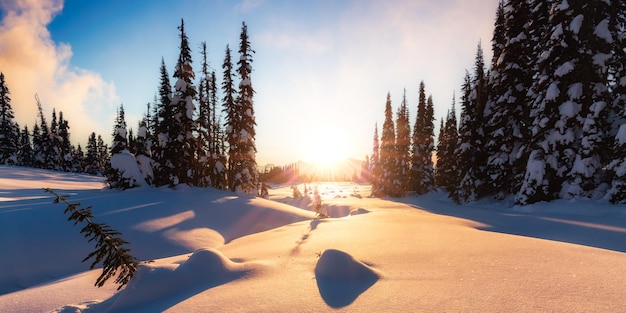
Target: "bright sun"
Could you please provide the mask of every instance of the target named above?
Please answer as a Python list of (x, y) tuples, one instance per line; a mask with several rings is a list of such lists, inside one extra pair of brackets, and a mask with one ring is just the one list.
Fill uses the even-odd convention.
[(301, 150), (301, 158), (306, 161), (317, 163), (325, 166), (336, 165), (341, 160), (347, 158), (347, 144), (341, 134), (336, 131), (326, 128), (319, 129), (319, 128), (307, 134), (303, 142), (305, 145)]

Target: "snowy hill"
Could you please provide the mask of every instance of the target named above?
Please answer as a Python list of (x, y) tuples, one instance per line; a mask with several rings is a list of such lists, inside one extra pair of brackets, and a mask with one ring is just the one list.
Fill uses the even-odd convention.
[[(324, 208), (332, 217), (314, 221), (310, 199), (292, 199), (290, 187), (270, 189), (271, 201), (210, 189), (188, 188), (141, 188), (122, 192), (104, 189), (101, 178), (15, 167), (0, 167), (0, 312), (159, 312), (260, 312), (381, 311), (514, 312), (567, 311), (602, 312), (623, 310), (626, 286), (626, 219), (623, 206), (613, 206), (601, 201), (556, 202), (525, 207), (508, 207), (506, 203), (480, 202), (458, 207), (439, 192), (417, 198), (389, 199), (367, 198), (369, 186), (334, 183), (312, 184), (321, 192)], [(122, 237), (130, 242), (131, 253), (143, 261), (135, 277), (119, 292), (111, 282), (100, 288), (92, 287), (100, 271), (80, 262), (93, 248), (65, 218), (62, 205), (53, 205), (51, 197), (41, 190), (50, 187), (84, 205), (90, 205), (98, 222), (105, 222), (123, 233)]]

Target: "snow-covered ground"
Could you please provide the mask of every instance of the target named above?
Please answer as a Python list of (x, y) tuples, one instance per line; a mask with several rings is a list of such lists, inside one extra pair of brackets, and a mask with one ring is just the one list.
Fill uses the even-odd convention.
[[(481, 201), (458, 207), (441, 193), (398, 199), (368, 198), (368, 186), (340, 183), (323, 183), (308, 185), (309, 193), (317, 186), (329, 218), (315, 221), (310, 199), (292, 199), (290, 185), (270, 189), (270, 201), (211, 189), (187, 188), (142, 188), (124, 191), (103, 189), (102, 178), (14, 167), (0, 166), (0, 312), (310, 312), (337, 311), (362, 312), (618, 312), (626, 308), (626, 208), (601, 201), (559, 201), (515, 208), (506, 202)], [(91, 270), (82, 260), (93, 248), (63, 214), (64, 206), (52, 204), (52, 196), (42, 193), (45, 186), (93, 208), (96, 222), (106, 223), (123, 233), (122, 237), (130, 242), (131, 253), (143, 261), (135, 277), (120, 291), (110, 282), (100, 289), (92, 286), (101, 271)]]

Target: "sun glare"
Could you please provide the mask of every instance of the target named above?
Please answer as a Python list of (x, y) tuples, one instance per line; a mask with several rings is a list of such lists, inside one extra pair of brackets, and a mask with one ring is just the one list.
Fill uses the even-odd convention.
[(309, 133), (305, 139), (302, 151), (301, 159), (307, 162), (317, 163), (318, 165), (325, 166), (331, 166), (335, 165), (340, 161), (347, 158), (347, 151), (346, 147), (347, 143), (342, 141), (343, 139), (341, 135), (335, 131), (327, 129), (318, 129)]

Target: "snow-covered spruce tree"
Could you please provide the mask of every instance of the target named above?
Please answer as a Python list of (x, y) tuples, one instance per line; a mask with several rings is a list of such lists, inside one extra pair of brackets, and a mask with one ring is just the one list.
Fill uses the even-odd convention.
[(19, 129), (14, 119), (14, 113), (11, 106), (10, 91), (5, 81), (4, 74), (0, 72), (0, 164), (17, 164)]
[(127, 131), (124, 109), (121, 104), (116, 119), (113, 134), (113, 138), (111, 148), (110, 168), (106, 170), (105, 174), (108, 183), (111, 188), (120, 189), (125, 189), (137, 187), (145, 184), (142, 176), (139, 170), (136, 159), (128, 150)]
[(370, 166), (369, 170), (370, 174), (369, 177), (369, 181), (372, 186), (372, 196), (378, 196), (382, 195), (381, 176), (380, 145), (377, 122), (375, 125), (373, 141), (373, 149), (372, 154), (370, 160)]
[(581, 1), (565, 1), (554, 4), (549, 24), (550, 28), (544, 39), (543, 52), (538, 61), (539, 75), (534, 90), (538, 91), (531, 114), (534, 119), (533, 126), (533, 145), (527, 167), (524, 183), (516, 199), (518, 203), (523, 204), (556, 198), (591, 197), (601, 181), (603, 158), (601, 150), (606, 150), (609, 127), (607, 104), (609, 100), (607, 63), (611, 56), (611, 46), (607, 41), (608, 27), (604, 21), (610, 5), (602, 1), (590, 3)]
[(160, 69), (160, 83), (158, 92), (159, 96), (158, 101), (155, 106), (153, 144), (152, 156), (154, 161), (154, 185), (159, 186), (168, 185), (173, 186), (172, 180), (176, 155), (170, 142), (172, 134), (174, 121), (174, 111), (172, 101), (172, 90), (167, 69), (162, 58)]
[(613, 4), (609, 12), (608, 26), (609, 34), (604, 36), (608, 41), (613, 41), (613, 54), (609, 63), (611, 93), (610, 111), (612, 126), (608, 136), (614, 138), (614, 147), (612, 155), (612, 159), (608, 164), (608, 176), (610, 184), (610, 188), (606, 194), (606, 198), (613, 203), (626, 203), (626, 65), (623, 60), (626, 60), (626, 51), (622, 48), (626, 46), (626, 31), (623, 27), (626, 23), (626, 3), (622, 1)]
[(136, 151), (137, 142), (132, 128), (128, 128), (127, 131), (127, 148), (130, 153), (134, 155), (135, 155)]
[(85, 155), (82, 147), (79, 142), (76, 147), (73, 147), (72, 152), (73, 167), (73, 171), (77, 173), (84, 173)]
[(398, 172), (396, 168), (397, 164), (396, 159), (397, 154), (395, 146), (395, 126), (394, 124), (390, 93), (388, 93), (385, 105), (385, 118), (382, 131), (380, 143), (380, 152), (379, 156), (380, 172), (379, 181), (381, 194), (393, 197), (400, 197), (404, 195), (404, 191), (399, 189), (397, 183), (400, 179), (396, 176)]
[(252, 69), (251, 65), (253, 61), (252, 56), (254, 52), (251, 48), (246, 25), (244, 21), (240, 37), (239, 53), (240, 57), (237, 63), (237, 73), (240, 79), (239, 87), (239, 91), (235, 100), (235, 107), (237, 116), (237, 123), (227, 125), (235, 140), (236, 144), (230, 147), (229, 154), (229, 170), (232, 177), (232, 182), (231, 190), (256, 195), (257, 193), (258, 176), (256, 160), (255, 129), (256, 124), (254, 110), (253, 100), (254, 90), (252, 86), (251, 75)]
[[(148, 185), (152, 185), (154, 180), (153, 164), (154, 162), (151, 156), (152, 137), (149, 131), (149, 122), (150, 118), (147, 114), (139, 121), (135, 145), (135, 157), (141, 173), (144, 179)], [(148, 113), (149, 111), (149, 105), (148, 107)]]
[(43, 144), (43, 140), (41, 130), (39, 124), (35, 123), (33, 127), (32, 138), (32, 155), (31, 166), (35, 168), (42, 168), (41, 152)]
[(20, 136), (20, 142), (18, 150), (18, 165), (28, 167), (32, 167), (33, 157), (32, 145), (30, 133), (27, 126), (24, 126)]
[(448, 113), (445, 119), (445, 123), (442, 122), (437, 150), (437, 164), (436, 179), (437, 185), (445, 189), (450, 192), (457, 187), (459, 182), (458, 177), (458, 166), (455, 154), (457, 147), (458, 137), (457, 122), (455, 104), (455, 97), (453, 96), (451, 108)]
[[(626, 2), (621, 1), (614, 2), (609, 10), (608, 27), (609, 34), (605, 36), (609, 42), (613, 42), (612, 56), (609, 62), (609, 71), (610, 75), (609, 80), (610, 93), (611, 101), (609, 111), (609, 119), (612, 123), (609, 136), (612, 138), (615, 137), (621, 125), (626, 123), (626, 116), (623, 111), (626, 106), (626, 63), (623, 61), (626, 60), (626, 33)], [(598, 26), (603, 26), (601, 22)]]
[(227, 189), (228, 184), (226, 174), (227, 176), (227, 160), (224, 133), (221, 120), (221, 116), (218, 112), (218, 101), (217, 92), (218, 90), (215, 70), (211, 72), (210, 87), (210, 95), (209, 100), (211, 107), (211, 116), (210, 120), (212, 127), (212, 132), (209, 136), (212, 138), (213, 146), (211, 147), (210, 154), (214, 165), (211, 177), (212, 186), (218, 189)]
[[(223, 70), (222, 92), (224, 96), (222, 101), (223, 105), (223, 110), (225, 114), (225, 133), (229, 151), (235, 151), (238, 144), (238, 137), (233, 127), (235, 125), (240, 124), (240, 119), (239, 112), (235, 100), (237, 93), (234, 86), (233, 73), (233, 66), (231, 58), (231, 50), (227, 44), (225, 52), (225, 58), (222, 66)], [(231, 165), (231, 159), (229, 157), (227, 175), (228, 189), (231, 189), (234, 184), (234, 177)]]
[(195, 109), (194, 103), (197, 92), (193, 82), (195, 75), (192, 68), (192, 59), (187, 36), (184, 27), (184, 22), (181, 18), (181, 25), (177, 28), (181, 31), (179, 35), (180, 41), (180, 53), (173, 76), (176, 80), (174, 87), (174, 93), (172, 97), (173, 113), (174, 122), (172, 131), (170, 134), (170, 143), (176, 156), (176, 161), (170, 183), (174, 185), (181, 184), (195, 185), (194, 176), (195, 152), (197, 149), (197, 141), (194, 135), (195, 127), (193, 116)]
[(37, 134), (37, 138), (33, 138), (34, 148), (34, 156), (35, 168), (54, 169), (57, 159), (56, 157), (57, 153), (52, 144), (51, 137), (51, 132), (44, 115), (42, 105), (37, 94), (35, 96), (38, 108), (39, 126), (39, 133)]
[(60, 162), (61, 170), (68, 172), (75, 172), (76, 163), (73, 157), (73, 153), (74, 148), (71, 143), (70, 139), (70, 135), (69, 128), (70, 130), (69, 122), (63, 117), (63, 113), (61, 110), (59, 113), (58, 128), (57, 134), (59, 138), (59, 150)]
[(432, 97), (426, 98), (425, 85), (422, 80), (419, 90), (418, 109), (414, 126), (413, 137), (412, 174), (411, 173), (413, 185), (412, 189), (418, 195), (424, 194), (430, 192), (435, 188), (434, 165), (432, 159), (432, 155), (434, 148), (434, 111)]
[[(570, 91), (575, 92), (575, 84), (582, 84), (580, 101), (581, 109), (579, 116), (581, 131), (580, 146), (576, 146), (576, 155), (565, 185), (561, 193), (561, 197), (595, 197), (597, 192), (607, 190), (600, 186), (604, 179), (603, 166), (609, 162), (611, 155), (605, 152), (611, 151), (613, 138), (609, 137), (611, 124), (609, 120), (610, 115), (609, 70), (609, 65), (613, 48), (624, 49), (625, 47), (613, 47), (614, 40), (609, 30), (609, 15), (612, 5), (603, 1), (597, 3), (581, 2), (576, 9), (576, 3), (571, 4), (574, 18), (569, 27), (580, 46), (588, 48), (575, 57), (579, 59), (575, 66), (578, 77), (574, 78), (570, 87)], [(576, 30), (578, 19), (581, 19), (579, 30)], [(571, 95), (571, 101), (578, 99)], [(599, 186), (605, 190), (596, 190)]]
[(396, 162), (396, 169), (397, 173), (395, 174), (398, 179), (397, 188), (403, 191), (403, 193), (410, 190), (411, 176), (411, 129), (409, 119), (409, 113), (406, 95), (406, 89), (404, 89), (402, 101), (400, 106), (398, 109), (396, 117), (396, 152), (397, 156), (394, 158)]
[(212, 115), (211, 96), (211, 74), (209, 70), (209, 65), (207, 59), (206, 42), (201, 42), (201, 55), (202, 59), (201, 70), (201, 74), (198, 86), (198, 114), (196, 118), (196, 125), (197, 139), (198, 143), (196, 153), (196, 161), (194, 173), (196, 175), (195, 180), (198, 186), (205, 187), (212, 186), (211, 175), (214, 171), (215, 164), (211, 154), (214, 144), (212, 135), (213, 133)]
[(110, 168), (110, 158), (109, 149), (108, 145), (104, 143), (104, 140), (103, 140), (101, 135), (98, 135), (97, 138), (98, 160), (99, 169), (99, 173), (104, 174), (107, 169)]
[(58, 171), (62, 170), (61, 143), (61, 139), (59, 135), (59, 123), (57, 117), (55, 108), (53, 108), (52, 113), (52, 117), (50, 127), (50, 138), (51, 146), (53, 153), (49, 155), (51, 163), (51, 168)]
[(501, 2), (498, 11), (498, 16), (494, 33), (493, 42), (494, 55), (490, 75), (490, 93), (485, 112), (485, 119), (487, 165), (486, 167), (488, 192), (500, 199), (507, 195), (516, 193), (520, 186), (524, 175), (527, 161), (527, 147), (530, 136), (529, 123), (530, 100), (527, 94), (532, 85), (533, 71), (528, 71), (534, 67), (533, 48), (530, 40), (529, 21), (531, 17), (531, 9), (527, 0), (509, 0), (505, 5)]
[(418, 195), (426, 193), (426, 192), (421, 184), (421, 178), (423, 174), (423, 169), (425, 149), (424, 144), (425, 140), (424, 135), (422, 130), (425, 118), (426, 110), (426, 97), (425, 84), (422, 80), (420, 83), (418, 95), (418, 103), (415, 122), (413, 128), (412, 140), (411, 167), (411, 178), (412, 190), (415, 191)]
[(92, 132), (89, 137), (87, 142), (85, 160), (84, 168), (84, 172), (90, 174), (94, 175), (100, 173), (99, 155), (98, 150), (98, 146), (95, 132)]
[(462, 88), (463, 93), (462, 98), (462, 109), (459, 130), (459, 139), (457, 149), (454, 154), (457, 156), (460, 181), (458, 187), (453, 190), (450, 195), (455, 202), (460, 203), (476, 200), (484, 195), (486, 187), (485, 185), (486, 177), (484, 170), (485, 165), (484, 140), (484, 112), (487, 98), (488, 90), (484, 69), (484, 58), (480, 43), (477, 50), (475, 66), (475, 71), (473, 80), (467, 71)]

